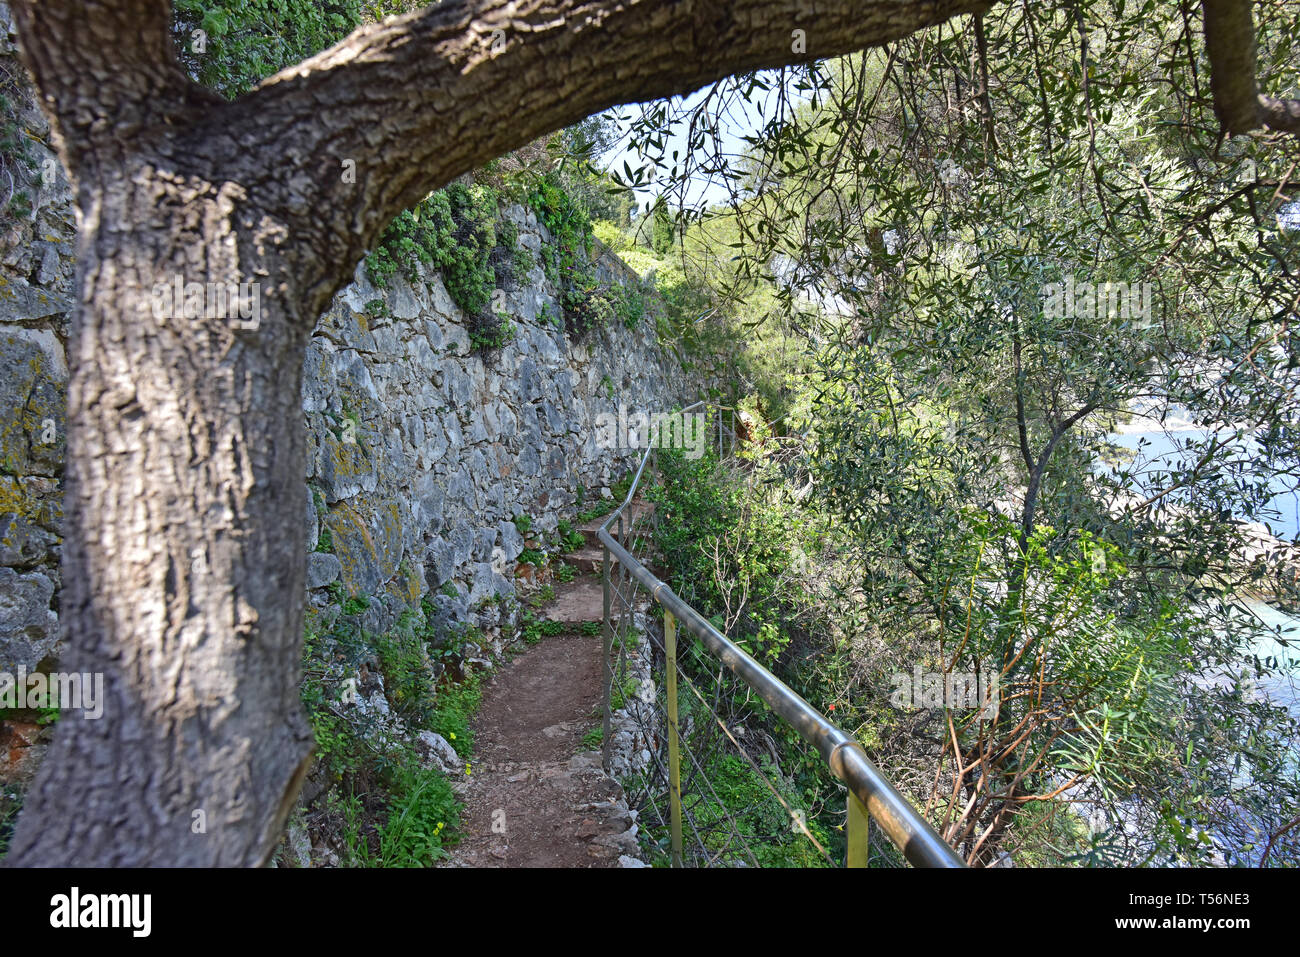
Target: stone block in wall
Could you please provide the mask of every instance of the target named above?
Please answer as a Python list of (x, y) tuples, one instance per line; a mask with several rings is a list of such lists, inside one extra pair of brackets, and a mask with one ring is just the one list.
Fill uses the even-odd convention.
[(50, 577), (39, 571), (20, 573), (10, 568), (0, 567), (0, 671), (13, 673), (19, 666), (32, 670), (45, 658), (57, 652), (59, 638), (57, 616), (50, 608), (56, 585)]
[(398, 603), (401, 608), (408, 608), (416, 606), (426, 591), (426, 586), (422, 575), (409, 560), (404, 560), (399, 564), (396, 574), (385, 586), (385, 592), (387, 596)]
[(340, 559), (334, 554), (318, 552), (311, 552), (308, 556), (306, 577), (308, 589), (314, 589), (323, 587), (339, 579), (342, 571), (342, 565)]
[(0, 465), (11, 475), (55, 475), (61, 473), (65, 450), (67, 369), (61, 344), (51, 331), (18, 327), (0, 327), (0, 437)]
[(341, 502), (331, 507), (324, 518), (324, 523), (331, 533), (333, 553), (340, 561), (340, 580), (350, 595), (375, 595), (395, 574), (403, 556), (402, 514), (396, 501), (382, 496), (360, 495), (346, 502)]
[(472, 558), (475, 538), (473, 529), (464, 518), (458, 518), (453, 523), (450, 528), (444, 536), (452, 547), (453, 560), (456, 567), (467, 564)]
[(454, 577), (457, 566), (454, 547), (448, 541), (441, 539), (434, 539), (429, 545), (426, 553), (425, 566), (426, 583), (430, 591), (438, 589)]
[(474, 533), (474, 541), (472, 557), (476, 562), (482, 563), (491, 561), (493, 548), (495, 547), (499, 531), (494, 527), (476, 529)]
[(442, 481), (432, 472), (425, 471), (417, 474), (413, 483), (412, 510), (413, 530), (418, 537), (437, 534), (443, 529), (446, 492)]
[(0, 512), (0, 566), (24, 569), (42, 565), (53, 565), (57, 563), (59, 536), (54, 532), (42, 527), (21, 513), (9, 512)]
[(512, 582), (507, 579), (494, 568), (490, 562), (481, 562), (474, 565), (472, 585), (468, 599), (469, 606), (473, 608), (482, 602), (497, 596), (508, 596), (514, 594), (514, 587)]
[(501, 548), (507, 561), (514, 562), (524, 549), (525, 545), (522, 536), (512, 521), (503, 521), (498, 526)]
[(318, 493), (309, 487), (305, 487), (306, 510), (305, 515), (307, 531), (307, 538), (306, 547), (309, 552), (315, 549), (319, 543), (320, 521), (320, 512), (324, 506), (323, 496), (318, 500)]
[(373, 455), (366, 447), (369, 436), (361, 432), (351, 420), (345, 420), (343, 434), (339, 435), (327, 427), (318, 432), (318, 462), (315, 474), (326, 503), (331, 504), (352, 498), (364, 492), (374, 492), (379, 484), (379, 475)]

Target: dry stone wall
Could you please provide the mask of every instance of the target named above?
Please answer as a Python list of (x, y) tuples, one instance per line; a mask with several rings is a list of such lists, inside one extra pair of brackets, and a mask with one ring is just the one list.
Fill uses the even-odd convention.
[[(515, 337), (502, 348), (482, 353), (472, 349), (467, 325), (436, 272), (425, 272), (415, 285), (396, 278), (386, 292), (373, 288), (361, 270), (317, 327), (307, 358), (303, 403), (310, 435), (309, 578), (318, 606), (330, 607), (320, 590), (339, 580), (349, 594), (371, 597), (366, 629), (380, 633), (406, 608), (427, 594), (440, 615), (462, 620), (486, 599), (514, 592), (511, 576), (525, 543), (513, 519), (527, 514), (535, 532), (552, 533), (585, 491), (607, 487), (636, 462), (640, 450), (600, 448), (596, 417), (625, 408), (664, 411), (687, 399), (692, 390), (674, 357), (658, 346), (650, 318), (630, 329), (615, 321), (576, 342), (550, 318), (561, 314), (556, 291), (538, 265), (518, 288), (501, 291)], [(514, 206), (503, 213), (519, 227), (520, 244), (536, 253), (550, 237), (529, 209)], [(637, 277), (611, 254), (601, 253), (598, 272), (606, 282), (635, 282)]]

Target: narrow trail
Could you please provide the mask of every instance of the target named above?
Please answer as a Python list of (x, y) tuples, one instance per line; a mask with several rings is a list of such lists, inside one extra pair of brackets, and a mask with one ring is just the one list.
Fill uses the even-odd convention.
[[(602, 621), (603, 597), (599, 571), (601, 552), (594, 538), (599, 519), (581, 528), (587, 546), (565, 558), (579, 570), (572, 583), (552, 582), (557, 597), (537, 611), (543, 619), (564, 623), (563, 633), (541, 639), (496, 672), (486, 686), (477, 717), (473, 723), (475, 745), (470, 775), (455, 784), (465, 806), (461, 821), (461, 840), (442, 867), (618, 867), (621, 855), (637, 855), (634, 821), (624, 806), (621, 786), (602, 771), (600, 752), (583, 749), (583, 734), (600, 725), (602, 704), (601, 637), (583, 634), (583, 623)], [(636, 866), (624, 857), (623, 866)]]

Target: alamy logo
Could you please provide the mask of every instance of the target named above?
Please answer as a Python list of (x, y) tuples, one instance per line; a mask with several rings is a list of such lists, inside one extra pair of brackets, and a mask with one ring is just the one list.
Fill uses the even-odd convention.
[(153, 287), (152, 302), (152, 313), (155, 319), (161, 322), (168, 319), (233, 319), (235, 328), (247, 331), (255, 331), (260, 327), (261, 307), (260, 284), (255, 282), (231, 283), (212, 283), (184, 282), (183, 277), (176, 275), (171, 282), (159, 282)]
[(662, 449), (672, 448), (683, 449), (688, 459), (699, 459), (703, 454), (707, 440), (704, 414), (699, 412), (689, 413), (653, 413), (635, 412), (629, 415), (626, 406), (620, 404), (616, 417), (613, 413), (601, 413), (596, 416), (596, 445), (602, 449), (643, 449), (651, 447)]
[(130, 928), (136, 938), (148, 937), (151, 932), (151, 894), (82, 894), (75, 885), (68, 894), (58, 894), (51, 898), (50, 926), (54, 928)]
[(1043, 287), (1043, 307), (1046, 318), (1116, 318), (1138, 320), (1141, 328), (1151, 323), (1152, 283), (1106, 282), (1102, 283), (1076, 282), (1074, 275), (1068, 275), (1062, 283), (1051, 283)]
[(0, 672), (0, 708), (21, 710), (50, 708), (61, 710), (81, 710), (83, 719), (99, 719), (103, 713), (103, 673), (28, 673), (25, 667), (20, 666), (17, 673)]
[(968, 672), (923, 672), (918, 664), (911, 674), (899, 672), (890, 676), (894, 687), (889, 697), (890, 705), (902, 709), (945, 708), (951, 710), (979, 708), (983, 718), (994, 718), (998, 709), (998, 676), (996, 671)]

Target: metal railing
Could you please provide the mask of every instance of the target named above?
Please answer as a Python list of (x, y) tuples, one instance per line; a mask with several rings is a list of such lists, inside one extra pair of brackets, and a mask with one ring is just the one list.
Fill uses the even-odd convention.
[[(744, 758), (823, 856), (831, 858), (753, 756), (740, 744), (734, 729), (709, 706), (708, 694), (681, 672), (678, 665), (678, 624), (698, 640), (719, 669), (712, 697), (716, 704), (724, 672), (735, 676), (807, 743), (848, 790), (844, 820), (847, 867), (867, 866), (870, 818), (910, 864), (926, 867), (965, 867), (964, 862), (870, 761), (862, 747), (679, 597), (631, 552), (638, 542), (638, 515), (629, 511), (657, 442), (649, 443), (624, 500), (597, 531), (603, 547), (604, 627), (604, 692), (603, 751), (606, 771), (611, 769), (612, 724), (616, 696), (624, 708), (653, 716), (666, 730), (667, 767), (660, 761), (657, 731), (642, 731), (657, 746), (641, 749), (643, 779), (656, 774), (667, 783), (671, 863), (681, 867), (684, 861), (683, 817), (693, 830), (696, 861), (727, 863), (732, 850), (718, 850), (717, 834), (729, 827), (734, 837), (741, 837), (733, 820), (718, 820), (717, 807), (722, 804), (698, 756), (686, 744), (678, 698), (679, 684), (685, 684), (696, 699), (687, 698), (688, 710), (713, 722), (685, 719), (696, 728), (715, 723), (733, 747)], [(650, 653), (663, 659), (665, 700), (662, 707), (657, 705), (658, 693), (630, 703), (622, 677), (616, 685), (615, 673), (627, 663), (629, 635), (649, 629), (635, 629), (636, 604), (632, 596), (638, 585), (664, 610), (663, 641), (651, 640)], [(686, 755), (688, 776), (703, 782), (693, 815), (683, 802), (682, 756)], [(723, 428), (719, 415), (719, 445), (730, 431), (734, 450), (734, 431)], [(705, 408), (701, 401), (681, 411), (688, 414)], [(703, 804), (714, 810), (710, 815), (697, 813)], [(742, 850), (758, 865), (750, 847)], [(656, 789), (646, 788), (651, 803)], [(623, 624), (616, 632), (615, 613)]]

